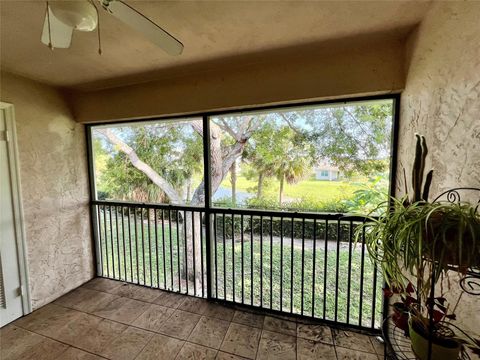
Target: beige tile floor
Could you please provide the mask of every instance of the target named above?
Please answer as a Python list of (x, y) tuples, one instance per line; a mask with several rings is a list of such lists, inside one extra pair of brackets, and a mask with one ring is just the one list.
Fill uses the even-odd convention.
[(374, 337), (349, 331), (335, 330), (323, 325), (308, 323), (288, 317), (274, 317), (244, 309), (228, 307), (212, 303), (205, 300), (105, 279), (97, 278), (36, 311), (0, 329), (0, 356), (1, 360), (18, 359), (46, 360), (50, 359), (81, 360), (108, 359), (224, 359), (273, 359), (277, 360), (338, 359), (374, 360), (383, 359), (383, 347)]

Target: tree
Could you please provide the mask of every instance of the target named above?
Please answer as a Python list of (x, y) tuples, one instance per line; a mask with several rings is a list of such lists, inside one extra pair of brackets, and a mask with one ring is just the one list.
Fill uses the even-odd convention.
[[(109, 150), (110, 155), (105, 168), (102, 179), (111, 196), (125, 200), (131, 200), (143, 202), (160, 202), (183, 203), (186, 199), (186, 188), (193, 175), (201, 173), (203, 168), (202, 155), (202, 139), (196, 132), (192, 131), (190, 125), (180, 124), (173, 126), (168, 124), (161, 126), (156, 124), (133, 127), (107, 128), (95, 130), (103, 135), (107, 135), (111, 138), (97, 137), (93, 141), (103, 141)], [(133, 150), (132, 146), (135, 147), (136, 163), (139, 159), (151, 168), (148, 172), (152, 172), (163, 177), (166, 183), (170, 184), (172, 189), (161, 186), (143, 171), (137, 168), (129, 155)]]
[(244, 157), (251, 165), (251, 169), (248, 176), (258, 178), (257, 187), (257, 198), (262, 198), (263, 184), (266, 178), (275, 176), (280, 181), (279, 198), (279, 206), (283, 203), (284, 182), (291, 184), (295, 183), (311, 173), (315, 158), (315, 154), (313, 146), (303, 134), (299, 134), (283, 122), (281, 117), (275, 116), (262, 124), (252, 137), (246, 150)]
[(245, 150), (243, 158), (245, 162), (249, 163), (251, 166), (249, 170), (246, 174), (247, 178), (257, 178), (257, 198), (261, 198), (263, 195), (263, 186), (266, 178), (274, 176), (276, 167), (279, 160), (283, 153), (281, 142), (282, 133), (278, 131), (278, 127), (275, 123), (267, 121), (262, 121), (259, 125), (259, 127), (250, 140)]
[[(201, 120), (196, 120), (185, 123), (198, 135), (192, 136), (187, 130), (176, 131), (174, 125), (159, 123), (149, 126), (122, 128), (96, 128), (95, 132), (102, 135), (106, 139), (116, 152), (113, 157), (117, 156), (121, 159), (128, 159), (130, 165), (137, 169), (162, 191), (172, 203), (183, 203), (183, 198), (179, 189), (185, 181), (196, 169), (195, 164), (202, 164), (201, 157), (204, 151), (199, 151), (197, 145), (203, 136), (203, 125)], [(211, 183), (212, 193), (216, 191), (235, 161), (241, 156), (246, 144), (258, 126), (253, 117), (247, 116), (239, 118), (218, 118), (213, 120), (210, 127), (211, 137), (210, 141), (211, 149)], [(193, 234), (192, 222), (202, 224), (198, 213), (194, 213), (192, 220), (192, 212), (187, 212), (184, 220), (186, 230), (185, 237), (188, 255), (195, 252), (195, 256), (188, 256), (188, 265), (192, 270), (193, 258), (198, 262), (196, 266), (197, 272), (194, 276), (196, 281), (200, 282), (201, 256), (201, 246), (198, 240), (193, 247), (193, 238), (200, 239), (200, 226), (195, 227), (196, 234)], [(194, 205), (204, 205), (205, 198), (204, 179), (200, 183), (194, 191), (190, 203)], [(230, 136), (229, 141), (222, 141), (222, 131)], [(184, 145), (188, 143), (192, 145), (192, 149)]]
[(312, 172), (312, 167), (314, 163), (313, 149), (311, 144), (309, 142), (305, 142), (303, 137), (300, 137), (296, 134), (288, 127), (284, 127), (280, 132), (280, 141), (278, 146), (283, 152), (276, 154), (279, 155), (275, 164), (275, 175), (280, 182), (279, 193), (279, 207), (283, 204), (284, 183), (292, 184), (296, 183), (307, 176)]
[(308, 139), (315, 148), (317, 158), (326, 160), (336, 166), (345, 173), (357, 172), (365, 175), (385, 171), (387, 162), (383, 161), (390, 155), (392, 112), (392, 102), (377, 102), (357, 105), (334, 106), (279, 113), (292, 130)]

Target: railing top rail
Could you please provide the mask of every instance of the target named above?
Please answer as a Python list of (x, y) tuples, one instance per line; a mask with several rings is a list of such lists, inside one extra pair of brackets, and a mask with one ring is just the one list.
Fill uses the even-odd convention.
[(175, 210), (205, 212), (205, 208), (201, 206), (180, 205), (166, 204), (139, 203), (139, 202), (114, 201), (107, 200), (94, 200), (90, 203), (93, 205), (119, 206), (128, 207), (146, 208), (153, 209)]
[[(312, 219), (325, 220), (362, 222), (368, 219), (367, 215), (350, 214), (340, 213), (303, 212), (291, 211), (267, 210), (254, 209), (226, 208), (213, 207), (209, 209), (211, 213), (220, 214), (229, 214), (260, 217), (259, 216), (279, 218)], [(92, 201), (92, 205), (118, 206), (156, 209), (173, 210), (206, 212), (205, 207), (198, 206), (182, 205), (160, 204), (142, 203), (119, 201), (98, 200)]]
[(258, 216), (262, 216), (280, 218), (288, 218), (329, 220), (359, 221), (364, 221), (368, 217), (356, 214), (334, 213), (313, 212), (293, 211), (266, 210), (254, 209), (226, 208), (213, 207), (211, 210), (212, 213), (217, 213), (221, 214), (225, 213), (237, 215)]

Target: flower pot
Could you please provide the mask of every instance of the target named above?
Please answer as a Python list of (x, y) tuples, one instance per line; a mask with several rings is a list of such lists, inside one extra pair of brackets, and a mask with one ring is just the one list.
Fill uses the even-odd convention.
[[(443, 224), (446, 216), (443, 212), (439, 211), (432, 214), (428, 221), (428, 230), (425, 231), (424, 238), (426, 247), (424, 255), (427, 260), (432, 260), (432, 254), (435, 254), (435, 261), (440, 261), (444, 265), (449, 265), (463, 269), (480, 266), (480, 258), (474, 254), (479, 248), (474, 246), (475, 240), (472, 236), (470, 227), (466, 229), (460, 234), (458, 228), (458, 223), (454, 221), (457, 218), (446, 218), (449, 220), (448, 225)], [(442, 234), (437, 234), (437, 238), (435, 241), (435, 233), (442, 227)], [(476, 226), (476, 231), (480, 230), (480, 222)], [(443, 252), (443, 257), (441, 260), (439, 257)]]
[[(445, 339), (433, 338), (432, 340), (431, 355), (430, 360), (457, 360), (460, 352), (461, 347), (459, 343), (452, 339)], [(429, 360), (429, 340), (427, 334), (423, 334), (420, 329), (411, 318), (408, 320), (409, 330), (409, 334), (410, 336), (412, 349), (418, 359), (423, 360)]]
[(393, 311), (392, 320), (397, 327), (398, 328), (402, 330), (407, 334), (408, 334), (409, 328), (408, 322), (409, 316), (409, 314), (407, 306), (401, 302), (397, 302), (392, 305), (393, 309)]

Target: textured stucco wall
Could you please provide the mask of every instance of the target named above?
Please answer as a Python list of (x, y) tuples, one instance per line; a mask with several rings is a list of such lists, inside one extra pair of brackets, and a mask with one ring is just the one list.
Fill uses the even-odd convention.
[(1, 73), (1, 101), (13, 104), (15, 109), (20, 163), (20, 177), (23, 200), (32, 305), (34, 309), (48, 303), (93, 277), (93, 268), (88, 201), (88, 183), (84, 126), (75, 122), (61, 95), (54, 89), (11, 74)]
[[(416, 32), (411, 35), (407, 45), (408, 64), (406, 85), (401, 101), (397, 194), (403, 194), (403, 165), (409, 177), (414, 154), (414, 132), (425, 134), (430, 151), (427, 169), (433, 168), (435, 172), (431, 192), (434, 196), (452, 187), (471, 186), (480, 187), (480, 2), (470, 1), (466, 2), (438, 2), (434, 4)], [(464, 296), (457, 312), (459, 324), (469, 331), (480, 334), (480, 301), (479, 297)], [(449, 299), (455, 299), (458, 294), (458, 288), (452, 278), (452, 288), (449, 292)], [(470, 200), (478, 201), (478, 195)]]
[[(480, 186), (480, 2), (439, 2), (434, 4), (419, 28), (410, 38), (408, 44), (408, 52), (411, 56), (408, 62), (406, 86), (401, 98), (401, 116), (399, 146), (399, 172), (404, 165), (409, 173), (414, 152), (414, 133), (417, 132), (426, 136), (430, 151), (428, 168), (433, 167), (435, 173), (431, 191), (433, 195), (452, 187), (465, 186)], [(403, 176), (398, 176), (399, 182), (398, 191), (403, 189)]]

